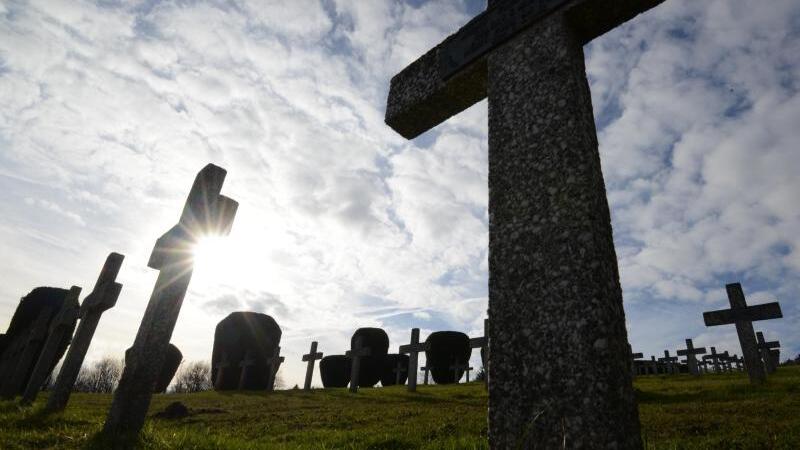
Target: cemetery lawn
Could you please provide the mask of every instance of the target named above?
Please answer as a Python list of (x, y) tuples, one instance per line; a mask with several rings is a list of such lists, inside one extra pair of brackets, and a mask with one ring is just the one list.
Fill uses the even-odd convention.
[[(356, 448), (389, 449), (412, 448), (437, 449), (486, 448), (486, 392), (480, 383), (454, 386), (420, 386), (418, 395), (410, 395), (401, 387), (362, 389), (358, 395), (350, 395), (343, 389), (317, 390), (312, 393), (281, 391), (272, 394), (256, 393), (155, 395), (150, 414), (163, 410), (171, 401), (181, 401), (189, 407), (192, 415), (178, 419), (148, 419), (143, 436), (136, 445), (143, 448), (245, 448), (304, 448), (323, 449)], [(648, 449), (730, 449), (798, 448), (800, 444), (800, 367), (781, 367), (765, 386), (750, 388), (745, 374), (707, 375), (696, 379), (687, 375), (640, 377), (636, 381), (643, 435)], [(65, 413), (47, 418), (38, 413), (47, 395), (42, 395), (32, 408), (21, 409), (11, 402), (0, 402), (0, 449), (53, 448), (107, 448), (108, 444), (97, 438), (112, 396), (101, 394), (73, 394), (70, 405)]]

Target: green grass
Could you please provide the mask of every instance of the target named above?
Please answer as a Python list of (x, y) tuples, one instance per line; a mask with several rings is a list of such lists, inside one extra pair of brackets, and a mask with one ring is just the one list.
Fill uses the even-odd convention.
[[(195, 413), (183, 419), (149, 419), (138, 445), (144, 448), (241, 448), (245, 449), (280, 448), (338, 449), (343, 448), (395, 449), (406, 448), (443, 449), (487, 449), (486, 405), (487, 395), (481, 383), (455, 386), (421, 386), (417, 395), (409, 395), (401, 387), (366, 389), (353, 396), (343, 390), (285, 391), (270, 394), (258, 393), (156, 395), (150, 412), (161, 411), (169, 402), (180, 400)], [(636, 382), (644, 438), (649, 449), (735, 449), (800, 448), (800, 367), (780, 368), (765, 386), (750, 387), (744, 374), (712, 375), (695, 378), (685, 375), (665, 377), (640, 377)], [(20, 408), (13, 402), (0, 402), (0, 449), (108, 447), (95, 436), (101, 427), (111, 399), (109, 395), (75, 394), (66, 413), (47, 417), (38, 412), (44, 401), (44, 394), (32, 408)]]

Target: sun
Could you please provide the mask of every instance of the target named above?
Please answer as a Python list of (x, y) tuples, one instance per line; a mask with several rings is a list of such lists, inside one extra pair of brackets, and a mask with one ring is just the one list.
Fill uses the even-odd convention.
[(240, 260), (235, 253), (237, 249), (233, 246), (230, 237), (222, 236), (209, 235), (203, 237), (198, 240), (193, 249), (194, 269), (194, 278), (201, 280), (209, 280), (213, 279), (222, 280), (229, 278), (235, 274), (237, 264)]

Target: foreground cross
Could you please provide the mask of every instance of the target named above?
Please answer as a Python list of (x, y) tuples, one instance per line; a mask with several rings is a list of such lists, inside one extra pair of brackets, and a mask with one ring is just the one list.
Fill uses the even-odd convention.
[(91, 293), (84, 299), (79, 312), (80, 321), (48, 399), (44, 411), (51, 412), (63, 410), (67, 405), (74, 385), (100, 319), (103, 313), (115, 305), (121, 292), (122, 285), (115, 281), (124, 259), (123, 255), (111, 252), (108, 256)]
[(308, 361), (307, 368), (304, 384), (304, 390), (309, 391), (311, 390), (311, 385), (313, 374), (315, 361), (323, 358), (323, 352), (317, 352), (317, 348), (318, 344), (317, 341), (312, 341), (309, 353), (302, 356), (302, 361)]
[(73, 285), (65, 297), (63, 305), (52, 322), (45, 342), (36, 364), (29, 378), (21, 400), (21, 405), (29, 405), (33, 403), (56, 362), (59, 349), (65, 341), (69, 342), (74, 331), (80, 308), (79, 299), (81, 288)]
[[(404, 354), (409, 354), (408, 379), (407, 391), (415, 393), (417, 385), (417, 376), (418, 354), (426, 350), (426, 343), (419, 343), (419, 334), (420, 330), (414, 327), (411, 331), (411, 339), (410, 343), (399, 347), (399, 353)], [(427, 371), (426, 374), (426, 380), (425, 384), (427, 384)]]
[(360, 372), (361, 358), (365, 356), (369, 356), (372, 350), (368, 347), (362, 347), (362, 339), (360, 335), (353, 341), (351, 350), (347, 351), (345, 355), (351, 357), (351, 373), (349, 390), (352, 394), (358, 392)]
[(781, 318), (782, 314), (779, 303), (775, 302), (751, 306), (747, 305), (741, 285), (737, 283), (725, 285), (731, 309), (706, 312), (702, 313), (706, 326), (714, 326), (730, 324), (735, 324), (750, 382), (754, 384), (762, 383), (766, 380), (766, 376), (763, 365), (761, 363), (752, 322), (762, 320)]
[(16, 361), (9, 361), (10, 367), (13, 369), (8, 372), (10, 375), (6, 380), (0, 380), (2, 383), (2, 389), (0, 389), (0, 398), (7, 399), (13, 399), (20, 391), (24, 387), (30, 368), (41, 349), (43, 343), (47, 336), (48, 330), (48, 326), (53, 310), (49, 307), (45, 307), (40, 312), (33, 324), (25, 340), (23, 349)]
[[(391, 79), (385, 122), (407, 139), (415, 137), (488, 96), (489, 110), (489, 317), (491, 321), (489, 377), (489, 442), (493, 448), (537, 446), (547, 448), (555, 446), (641, 448), (640, 427), (630, 372), (621, 289), (584, 60), (583, 45), (664, 0), (489, 0), (487, 10)], [(550, 333), (554, 323), (569, 333)]]
[(138, 433), (142, 428), (153, 393), (154, 386), (164, 361), (165, 354), (193, 273), (193, 247), (206, 234), (229, 234), (238, 206), (237, 202), (220, 194), (226, 174), (226, 170), (209, 163), (197, 174), (178, 223), (170, 230), (158, 239), (148, 262), (148, 266), (160, 272), (132, 347), (126, 355), (125, 366), (112, 402), (103, 431), (114, 438)]
[(770, 350), (780, 348), (780, 341), (765, 341), (764, 334), (760, 331), (756, 333), (757, 339), (757, 345), (767, 374), (774, 373), (777, 368), (777, 364), (774, 364), (775, 360)]
[(677, 355), (686, 357), (687, 364), (690, 374), (695, 375), (700, 375), (696, 355), (702, 355), (706, 353), (706, 349), (704, 347), (698, 348), (693, 347), (693, 343), (692, 339), (686, 339), (686, 349), (680, 350), (677, 351)]

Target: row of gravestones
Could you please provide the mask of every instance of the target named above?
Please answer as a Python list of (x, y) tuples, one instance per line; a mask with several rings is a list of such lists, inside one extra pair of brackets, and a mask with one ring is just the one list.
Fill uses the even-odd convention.
[[(58, 391), (71, 391), (79, 373), (67, 374), (74, 368), (80, 369), (85, 352), (80, 350), (82, 343), (88, 344), (91, 339), (81, 339), (81, 334), (85, 335), (88, 327), (92, 328), (92, 335), (97, 322), (93, 320), (93, 296), (85, 298), (83, 308), (79, 303), (80, 288), (74, 286), (69, 290), (50, 287), (37, 287), (20, 300), (6, 332), (0, 336), (0, 397), (7, 400), (21, 394), (23, 404), (31, 404), (59, 361), (69, 347), (70, 351), (56, 381), (61, 381)], [(165, 392), (182, 360), (182, 354), (178, 348), (169, 343), (164, 363), (153, 387), (153, 393)]]
[[(412, 330), (412, 345), (401, 347), (401, 353), (389, 354), (389, 337), (384, 330), (377, 328), (360, 328), (351, 337), (351, 349), (347, 354), (323, 356), (317, 349), (317, 343), (313, 341), (309, 354), (302, 356), (308, 365), (304, 388), (309, 390), (315, 361), (320, 360), (320, 376), (324, 387), (364, 387), (373, 386), (380, 382), (384, 386), (406, 383), (412, 368), (415, 374), (410, 377), (416, 381), (416, 367), (410, 368), (412, 360), (416, 361), (416, 354), (422, 351), (426, 354), (427, 366), (423, 367), (426, 385), (429, 372), (437, 385), (458, 382), (466, 372), (469, 381), (469, 361), (473, 348), (481, 348), (482, 360), (486, 358), (486, 340), (482, 338), (470, 339), (466, 334), (453, 331), (441, 331), (432, 333), (423, 344), (415, 342), (414, 336), (418, 337), (419, 329)], [(274, 319), (266, 314), (251, 312), (233, 312), (217, 324), (212, 352), (212, 384), (216, 390), (273, 390), (277, 371), (284, 359), (280, 354), (281, 329)], [(355, 378), (358, 382), (350, 383)], [(354, 360), (357, 366), (354, 370)]]

